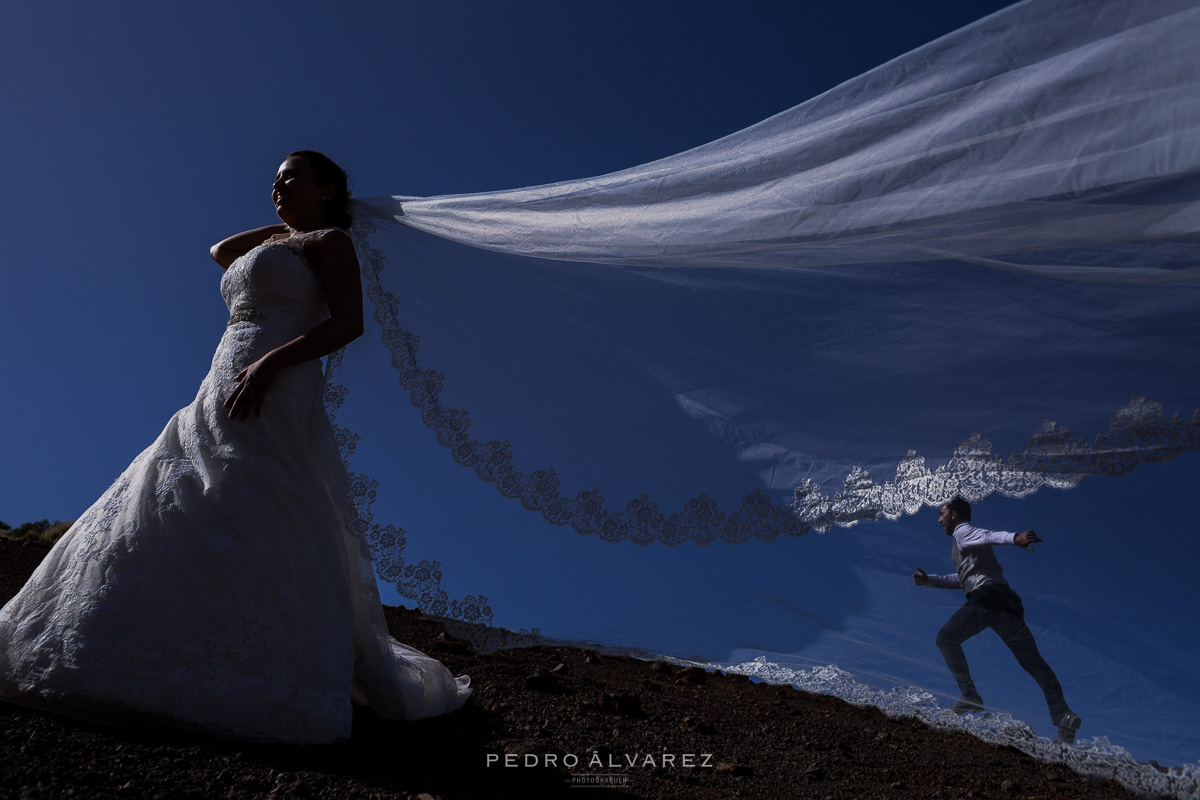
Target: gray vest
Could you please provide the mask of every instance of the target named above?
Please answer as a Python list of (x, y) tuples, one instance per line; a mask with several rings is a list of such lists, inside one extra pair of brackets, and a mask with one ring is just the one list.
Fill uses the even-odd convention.
[(970, 548), (964, 551), (960, 550), (956, 540), (951, 538), (952, 550), (951, 557), (964, 592), (968, 594), (985, 585), (998, 585), (1010, 587), (1002, 573), (1002, 569), (994, 553), (992, 545), (983, 545)]

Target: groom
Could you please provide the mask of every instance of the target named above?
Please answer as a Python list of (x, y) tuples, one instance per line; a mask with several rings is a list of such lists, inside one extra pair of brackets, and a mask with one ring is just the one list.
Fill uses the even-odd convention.
[(1032, 544), (1042, 542), (1033, 530), (1015, 534), (985, 530), (971, 525), (971, 505), (959, 496), (941, 506), (938, 520), (946, 534), (953, 537), (951, 556), (957, 574), (929, 575), (919, 567), (912, 576), (914, 585), (965, 590), (966, 602), (938, 632), (936, 643), (959, 687), (962, 699), (950, 709), (958, 714), (983, 710), (983, 702), (970, 675), (961, 643), (988, 628), (994, 630), (1013, 653), (1019, 663), (1035, 680), (1045, 695), (1052, 721), (1058, 728), (1058, 742), (1072, 744), (1082, 720), (1067, 707), (1060, 682), (1039, 652), (1030, 630), (1024, 620), (1024, 610), (1020, 597), (1011, 589), (993, 552), (993, 546), (1013, 544), (1032, 552)]

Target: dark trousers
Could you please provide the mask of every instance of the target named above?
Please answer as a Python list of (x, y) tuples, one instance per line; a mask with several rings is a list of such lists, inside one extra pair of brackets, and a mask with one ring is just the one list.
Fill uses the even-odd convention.
[(1014, 655), (1021, 667), (1032, 676), (1044, 693), (1052, 721), (1056, 725), (1069, 710), (1059, 681), (1038, 650), (1032, 634), (1024, 619), (1020, 598), (1010, 590), (986, 585), (968, 595), (966, 603), (950, 618), (937, 635), (937, 646), (958, 686), (962, 697), (982, 703), (970, 674), (962, 643), (987, 628), (994, 630)]

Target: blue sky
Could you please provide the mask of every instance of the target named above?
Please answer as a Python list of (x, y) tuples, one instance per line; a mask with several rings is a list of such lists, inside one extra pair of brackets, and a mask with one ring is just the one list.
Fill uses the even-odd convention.
[[(791, 2), (461, 2), (393, 2), (313, 3), (120, 3), (52, 2), (9, 4), (0, 15), (0, 144), (7, 157), (3, 183), (6, 379), (0, 398), (0, 519), (12, 524), (36, 518), (67, 519), (80, 515), (159, 432), (171, 414), (192, 400), (228, 318), (208, 246), (232, 233), (274, 221), (268, 189), (282, 156), (295, 149), (323, 149), (348, 168), (357, 195), (433, 195), (502, 189), (597, 175), (670, 155), (746, 127), (1007, 5), (999, 0)], [(927, 680), (948, 689), (932, 636), (955, 604), (948, 594), (933, 601), (903, 593), (909, 562), (919, 557), (930, 571), (949, 571), (945, 541), (929, 514), (889, 528), (889, 580), (851, 568), (878, 529), (735, 548), (651, 549), (630, 569), (629, 550), (542, 527), (509, 549), (482, 542), (484, 557), (446, 580), (451, 591), (478, 592), (499, 557), (516, 565), (565, 563), (585, 549), (597, 575), (544, 574), (498, 623), (525, 624), (524, 611), (544, 605), (553, 589), (620, 573), (624, 581), (647, 583), (646, 596), (615, 594), (605, 614), (635, 618), (645, 597), (666, 605), (677, 586), (662, 580), (664, 559), (719, 598), (691, 598), (727, 640), (743, 637), (748, 652), (782, 653), (809, 634), (778, 636), (768, 628), (801, 601), (725, 580), (739, 569), (779, 588), (818, 578), (794, 575), (798, 564), (831, 564), (822, 578), (865, 589), (836, 636), (820, 630), (810, 636), (822, 658), (850, 659), (849, 643), (891, 625), (887, 613), (902, 607), (918, 666), (872, 665), (870, 649), (859, 649), (856, 665), (900, 681)], [(1059, 615), (1037, 631), (1040, 643), (1081, 674), (1106, 631), (1103, 617), (1070, 630), (1102, 602), (1111, 583), (1131, 579), (1106, 552), (1075, 559), (1048, 547), (1030, 569)], [(1018, 530), (1036, 524), (1065, 530), (1091, 507), (1139, 525), (1139, 512), (1097, 480), (1065, 496), (990, 503), (988, 524)], [(1129, 553), (1136, 584), (1156, 569), (1174, 597), (1194, 606), (1195, 589), (1172, 582), (1197, 555), (1193, 545), (1175, 539), (1166, 546), (1185, 557), (1166, 563), (1162, 548)], [(1197, 471), (1193, 453), (1181, 470), (1120, 480), (1128, 495), (1168, 505)], [(1169, 637), (1179, 622), (1131, 596), (1117, 630)], [(397, 521), (429, 537), (450, 536), (454, 522), (435, 507), (395, 509)], [(472, 513), (518, 526), (519, 507), (481, 484), (471, 494)], [(1142, 714), (1135, 701), (1106, 700), (1114, 719), (1106, 724), (1094, 707), (1084, 717), (1119, 742), (1123, 720)], [(1141, 756), (1196, 761), (1194, 739), (1173, 751), (1159, 739), (1134, 740)], [(1178, 692), (1186, 666), (1162, 662), (1144, 670)], [(1121, 694), (1112, 675), (1088, 678), (1094, 696)], [(1081, 592), (1053, 590), (1063, 569), (1076, 569)], [(1005, 666), (1009, 695), (1029, 699), (1014, 665)], [(1194, 726), (1200, 701), (1192, 690), (1177, 727)], [(1186, 525), (1186, 510), (1158, 511), (1157, 524)], [(434, 444), (429, 470), (459, 470)], [(673, 648), (700, 647), (704, 635), (685, 631)], [(608, 618), (578, 624), (582, 634), (598, 635)], [(672, 632), (682, 620), (660, 620), (651, 636)], [(1036, 696), (1019, 713), (1042, 716)], [(1195, 638), (1195, 622), (1183, 620), (1183, 638)], [(1194, 660), (1195, 645), (1175, 650)], [(757, 614), (763, 631), (746, 627)]]
[(358, 195), (431, 195), (508, 188), (600, 174), (678, 152), (747, 126), (1007, 4), (1000, 2), (927, 2), (900, 5), (876, 1), (838, 3), (695, 3), (361, 2), (339, 6), (317, 3), (120, 3), (55, 2), (8, 4), (0, 17), (3, 123), (0, 144), (7, 155), (4, 264), (9, 388), (2, 396), (0, 517), (11, 524), (38, 517), (72, 518), (82, 512), (161, 428), (169, 414), (192, 399), (226, 315), (207, 247), (230, 233), (274, 221), (267, 188), (282, 155), (301, 147), (326, 150), (349, 169)]

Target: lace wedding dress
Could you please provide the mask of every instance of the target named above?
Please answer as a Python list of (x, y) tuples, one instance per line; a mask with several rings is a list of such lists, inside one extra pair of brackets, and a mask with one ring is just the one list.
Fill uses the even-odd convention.
[(100, 721), (175, 724), (239, 738), (300, 742), (326, 742), (350, 735), (352, 696), (388, 717), (414, 719), (438, 715), (462, 706), (470, 693), (466, 676), (456, 680), (441, 663), (388, 638), (370, 564), (350, 531), (355, 510), (342, 498), (345, 473), (322, 402), (324, 380), (318, 360), (282, 371), (255, 419), (231, 420), (222, 403), (234, 387), (237, 373), (267, 352), (309, 330), (328, 314), (319, 282), (302, 255), (303, 236), (259, 246), (232, 264), (220, 284), (231, 318), (195, 400), (172, 417), (164, 430), (55, 546), (25, 586), (0, 612), (0, 698)]

